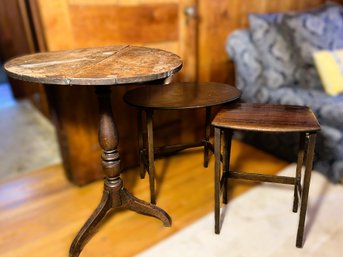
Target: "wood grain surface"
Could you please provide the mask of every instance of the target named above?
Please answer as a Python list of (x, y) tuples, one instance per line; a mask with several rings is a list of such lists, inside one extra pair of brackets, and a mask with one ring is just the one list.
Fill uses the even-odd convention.
[[(88, 46), (113, 44), (114, 41), (118, 44), (136, 44), (141, 42), (150, 43), (155, 43), (173, 41), (177, 41), (179, 33), (178, 28), (178, 3), (161, 3), (134, 5), (105, 5), (97, 4), (89, 5), (73, 4), (69, 6), (69, 10), (74, 37), (83, 42), (87, 42)], [(97, 36), (91, 37), (88, 35), (95, 35)], [(137, 23), (138, 19), (139, 25)]]
[(308, 107), (300, 106), (281, 105), (263, 104), (250, 104), (238, 103), (227, 107), (219, 112), (211, 124), (217, 127), (219, 127), (242, 130), (262, 131), (269, 132), (308, 132), (320, 130), (320, 126), (314, 114)]
[(120, 84), (137, 83), (160, 79), (168, 77), (180, 70), (182, 66), (182, 62), (179, 56), (169, 52), (157, 49), (124, 45), (113, 46), (49, 52), (28, 55), (16, 58), (10, 61), (5, 64), (5, 69), (11, 77), (21, 80), (46, 84), (71, 85), (111, 85)]
[[(68, 249), (73, 238), (80, 227), (96, 206), (101, 196), (103, 185), (102, 181), (96, 182), (83, 187), (76, 187), (66, 180), (62, 165), (55, 165), (26, 174), (15, 179), (0, 182), (0, 257), (45, 257), (49, 256), (58, 257), (68, 257)], [(173, 156), (156, 161), (157, 177), (159, 181), (158, 194), (159, 205), (167, 210), (173, 218), (173, 227), (164, 229), (160, 221), (128, 211), (116, 212), (108, 218), (99, 231), (84, 249), (81, 257), (111, 257), (115, 256), (126, 257), (133, 256), (163, 239), (191, 224), (206, 214), (211, 212), (213, 208), (213, 158), (208, 169), (203, 168), (202, 164), (203, 160), (202, 149), (192, 149)], [(266, 173), (273, 174), (286, 166), (287, 163), (248, 146), (235, 141), (233, 147), (232, 163), (234, 169), (250, 170), (263, 169)], [(138, 169), (123, 173), (125, 185), (136, 195), (143, 199), (149, 199), (149, 189), (148, 179), (140, 180), (138, 174)], [(236, 184), (231, 187), (230, 196), (239, 196), (254, 184), (248, 183)]]
[(240, 97), (240, 91), (234, 87), (226, 84), (207, 82), (202, 82), (196, 83), (192, 82), (184, 83), (174, 83), (161, 87), (150, 85), (140, 88), (135, 89), (130, 91), (124, 96), (124, 100), (129, 104), (136, 107), (146, 109), (159, 109), (163, 110), (180, 109), (189, 109), (214, 106), (219, 105), (233, 101)]

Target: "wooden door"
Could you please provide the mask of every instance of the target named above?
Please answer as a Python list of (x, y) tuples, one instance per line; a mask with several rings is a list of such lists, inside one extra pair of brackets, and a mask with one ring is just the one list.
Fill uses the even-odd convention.
[[(195, 81), (197, 72), (197, 21), (192, 12), (186, 17), (185, 8), (196, 4), (196, 0), (102, 0), (56, 0), (52, 1), (40, 0), (29, 0), (37, 42), (42, 50), (52, 51), (57, 50), (120, 44), (133, 44), (164, 49), (175, 53), (181, 56), (184, 62), (184, 67), (176, 79), (184, 81)], [(77, 184), (84, 184), (102, 176), (100, 165), (100, 151), (97, 141), (97, 134), (98, 116), (94, 94), (91, 88), (80, 88), (76, 87), (66, 88), (50, 88), (48, 94), (58, 135), (65, 167), (69, 178)], [(114, 115), (117, 122), (120, 138), (120, 150), (123, 167), (129, 167), (137, 163), (137, 133), (136, 114), (135, 110), (125, 104), (122, 99), (123, 94), (132, 87), (117, 86), (113, 88)], [(193, 134), (182, 130), (184, 120), (179, 112), (172, 112), (168, 114), (156, 115), (155, 119), (157, 127), (167, 127), (158, 134), (157, 144), (171, 143), (186, 138), (182, 135)]]

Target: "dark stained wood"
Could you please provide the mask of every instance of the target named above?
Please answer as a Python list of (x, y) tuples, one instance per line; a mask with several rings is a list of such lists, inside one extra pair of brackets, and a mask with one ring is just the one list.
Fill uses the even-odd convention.
[(228, 188), (227, 190), (228, 184), (228, 178), (227, 173), (228, 173), (230, 169), (231, 149), (232, 137), (233, 135), (232, 130), (225, 130), (224, 133), (223, 152), (222, 160), (223, 164), (223, 179), (224, 177), (223, 184), (223, 203), (226, 204), (228, 203)]
[[(148, 157), (147, 160), (149, 161), (148, 162), (146, 166), (149, 174), (150, 195), (150, 201), (152, 204), (156, 204), (155, 183), (155, 173), (154, 156), (155, 152), (154, 151), (154, 146), (153, 127), (153, 111), (149, 109), (146, 113), (146, 120), (147, 140), (147, 146), (139, 150), (145, 152), (147, 148)], [(137, 121), (140, 122), (142, 121)]]
[(232, 105), (220, 111), (211, 124), (214, 126), (233, 129), (272, 132), (307, 132), (320, 130), (320, 126), (313, 112), (307, 107), (299, 106), (279, 105), (255, 104), (240, 103)]
[[(220, 233), (220, 193), (221, 189), (220, 182), (222, 176), (221, 167), (221, 136), (222, 132), (220, 128), (216, 127), (214, 129), (214, 147), (215, 163), (214, 174), (215, 172), (214, 181), (214, 201), (215, 227), (215, 233), (218, 234)], [(226, 194), (227, 196), (227, 192), (225, 192)]]
[(168, 85), (160, 86), (161, 87), (150, 85), (132, 90), (126, 93), (124, 100), (129, 104), (138, 108), (160, 110), (169, 110), (192, 109), (207, 107), (224, 104), (238, 99), (240, 96), (240, 91), (234, 87), (225, 84), (208, 82), (201, 82), (197, 83), (189, 82), (183, 83), (173, 83)]
[(97, 87), (96, 92), (98, 99), (100, 116), (99, 137), (99, 143), (103, 151), (102, 158), (102, 167), (105, 174), (105, 179), (103, 195), (99, 205), (81, 229), (75, 238), (70, 248), (69, 257), (78, 257), (86, 243), (94, 234), (108, 213), (111, 211), (119, 209), (129, 209), (138, 213), (148, 215), (160, 219), (165, 226), (171, 226), (171, 217), (163, 210), (154, 205), (150, 204), (138, 199), (131, 194), (123, 187), (123, 183), (120, 177), (121, 170), (120, 163), (120, 158), (118, 150), (118, 132), (115, 124), (113, 118), (110, 95), (111, 91), (110, 87)]
[(89, 48), (61, 51), (41, 53), (23, 56), (14, 59), (6, 63), (4, 67), (9, 76), (22, 80), (45, 84), (72, 85), (108, 85), (138, 83), (166, 78), (180, 70), (182, 66), (182, 60), (176, 55), (162, 50), (143, 47), (138, 47), (127, 45), (121, 46), (113, 46), (94, 48)]
[[(320, 126), (314, 114), (308, 107), (283, 105), (250, 104), (244, 103), (238, 103), (227, 107), (220, 111), (211, 124), (215, 127), (215, 193), (215, 205), (214, 209), (215, 215), (215, 222), (214, 227), (215, 233), (220, 234), (220, 201), (221, 191), (223, 188), (223, 202), (227, 205), (228, 184), (228, 179), (237, 179), (294, 185), (294, 189), (293, 212), (298, 212), (299, 198), (301, 198), (301, 202), (297, 235), (296, 240), (296, 246), (300, 248), (303, 246), (304, 231), (306, 214), (312, 167), (314, 155), (315, 141), (317, 131), (320, 130)], [(262, 132), (291, 133), (297, 132), (300, 136), (300, 140), (297, 165), (295, 173), (295, 177), (290, 177), (275, 175), (268, 175), (248, 172), (229, 170), (230, 149), (227, 148), (231, 143), (231, 133), (235, 130), (242, 130)], [(223, 162), (221, 165), (221, 139), (224, 131), (224, 141)], [(305, 161), (305, 167), (304, 178), (301, 185), (301, 168)]]
[(299, 143), (298, 155), (296, 171), (296, 180), (294, 190), (293, 213), (294, 212), (295, 214), (298, 210), (299, 200), (301, 197), (301, 179), (302, 169), (304, 161), (305, 152), (305, 144), (306, 140), (305, 136), (307, 136), (303, 133), (301, 133)]
[(26, 54), (30, 53), (34, 50), (33, 45), (32, 38), (28, 37), (27, 33), (28, 25), (27, 16), (23, 17), (23, 1), (4, 0), (0, 2), (0, 31), (1, 35), (0, 40), (0, 58), (3, 61), (7, 61), (8, 59), (18, 55)]
[[(220, 105), (225, 103), (229, 103), (238, 99), (241, 95), (240, 91), (236, 88), (226, 84), (207, 82), (198, 83), (194, 82), (186, 82), (182, 83), (174, 83), (162, 86), (149, 85), (129, 91), (124, 96), (124, 100), (129, 104), (139, 109), (139, 111), (144, 110), (146, 116), (147, 143), (145, 147), (143, 143), (143, 130), (139, 128), (139, 140), (141, 168), (141, 177), (145, 177), (145, 169), (149, 175), (150, 187), (151, 203), (156, 204), (155, 179), (155, 175), (154, 157), (180, 150), (192, 147), (200, 146), (204, 146), (204, 167), (208, 167), (209, 155), (209, 151), (213, 149), (210, 139), (211, 107)], [(156, 110), (175, 110), (198, 109), (205, 108), (205, 125), (203, 139), (199, 142), (186, 143), (174, 145), (167, 145), (158, 148), (154, 147), (153, 122), (153, 112)], [(138, 124), (142, 123), (141, 117), (139, 117)], [(147, 152), (148, 158), (145, 157)]]
[(304, 235), (305, 223), (307, 208), (308, 199), (310, 184), (311, 176), (313, 165), (316, 136), (316, 133), (306, 134), (307, 145), (305, 161), (305, 169), (303, 182), (303, 186), (301, 190), (301, 202), (298, 228), (297, 232), (296, 245), (299, 249), (303, 247), (304, 239)]
[(210, 143), (211, 129), (211, 125), (212, 113), (211, 115), (212, 108), (210, 107), (206, 107), (205, 114), (205, 136), (203, 141), (204, 143), (204, 167), (206, 168), (208, 167), (209, 159), (209, 152), (211, 149), (213, 153), (213, 147), (211, 147), (209, 141)]
[(274, 183), (285, 184), (294, 185), (296, 180), (296, 178), (284, 176), (264, 175), (265, 174), (252, 173), (229, 171), (230, 172), (226, 172), (224, 176), (228, 178), (236, 179), (249, 180), (253, 181), (264, 182)]

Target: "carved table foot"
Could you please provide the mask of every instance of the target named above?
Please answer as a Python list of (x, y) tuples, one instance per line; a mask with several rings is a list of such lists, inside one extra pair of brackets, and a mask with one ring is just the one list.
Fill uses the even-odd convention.
[(106, 178), (103, 195), (101, 201), (99, 205), (81, 229), (75, 238), (70, 248), (69, 257), (78, 257), (82, 250), (85, 245), (94, 234), (97, 230), (99, 226), (104, 219), (107, 213), (111, 211), (122, 209), (127, 209), (132, 210), (138, 213), (151, 216), (159, 219), (163, 222), (164, 226), (169, 227), (171, 226), (171, 218), (165, 211), (160, 208), (156, 206), (138, 199), (135, 197), (124, 188), (121, 179), (113, 181), (108, 181)]
[(172, 222), (170, 216), (164, 210), (160, 208), (155, 205), (148, 203), (137, 198), (130, 193), (124, 188), (123, 187), (121, 191), (120, 191), (123, 207), (129, 209), (138, 213), (154, 217), (161, 220), (163, 223), (165, 227), (170, 227)]

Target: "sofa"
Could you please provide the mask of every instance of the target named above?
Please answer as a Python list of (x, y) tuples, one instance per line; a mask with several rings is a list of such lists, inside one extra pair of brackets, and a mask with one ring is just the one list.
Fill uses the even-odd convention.
[[(314, 168), (322, 173), (332, 182), (338, 183), (343, 181), (343, 94), (332, 96), (325, 92), (316, 68), (313, 57), (314, 52), (324, 49), (328, 50), (343, 49), (343, 6), (332, 3), (327, 3), (318, 8), (304, 12), (261, 14), (249, 14), (249, 29), (238, 30), (228, 36), (226, 47), (227, 53), (235, 65), (236, 77), (236, 85), (242, 92), (242, 100), (248, 102), (299, 105), (311, 106), (321, 125), (321, 130), (317, 138)], [(266, 134), (242, 133), (242, 139), (278, 156), (290, 161), (295, 161), (298, 148), (297, 140), (293, 136)]]

